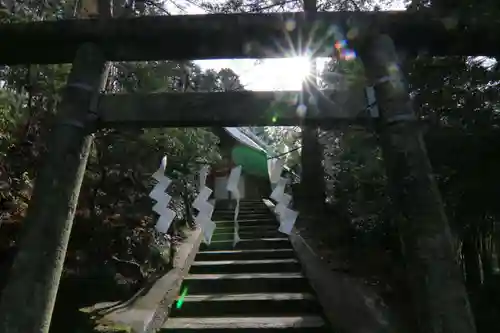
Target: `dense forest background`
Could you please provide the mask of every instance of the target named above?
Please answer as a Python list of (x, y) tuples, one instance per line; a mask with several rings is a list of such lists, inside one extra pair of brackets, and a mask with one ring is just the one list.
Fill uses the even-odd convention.
[[(154, 276), (167, 270), (173, 246), (182, 239), (182, 229), (191, 223), (190, 206), (195, 190), (195, 175), (201, 163), (219, 162), (218, 137), (208, 128), (133, 130), (129, 131), (105, 130), (97, 132), (83, 185), (57, 303), (53, 331), (63, 330), (69, 308), (77, 309), (97, 301), (127, 297)], [(420, 55), (403, 61), (404, 71), (416, 112), (421, 119), (428, 151), (441, 192), (457, 249), (456, 260), (460, 264), (480, 332), (489, 332), (500, 312), (500, 189), (500, 143), (499, 114), (500, 108), (499, 71), (494, 59)], [(377, 136), (373, 129), (351, 127), (334, 130), (321, 130), (325, 176), (328, 218), (307, 226), (320, 244), (337, 261), (343, 263), (348, 274), (362, 278), (381, 292), (385, 301), (409, 323), (414, 320), (408, 298), (407, 274), (411, 274), (412, 267), (405, 267), (392, 204), (387, 189), (387, 178)], [(4, 284), (13, 258), (32, 188), (46, 148), (44, 142), (69, 70), (69, 65), (0, 66), (0, 291)], [(105, 92), (213, 91), (244, 88), (235, 73), (228, 69), (218, 71), (202, 71), (194, 62), (113, 63)], [(178, 218), (168, 236), (155, 234), (150, 200), (147, 196), (151, 184), (149, 177), (164, 154), (169, 156), (169, 172), (175, 179), (171, 194)], [(27, 0), (20, 2), (3, 0), (0, 22), (73, 18), (82, 4), (74, 0), (35, 1)], [(188, 3), (209, 12), (259, 12), (297, 9), (302, 5), (296, 0), (275, 1), (235, 0), (213, 2), (192, 0)], [(331, 88), (354, 89), (364, 86), (363, 69), (359, 61), (337, 61), (331, 60), (322, 76), (322, 86)], [(278, 151), (300, 146), (300, 130), (284, 128), (274, 129), (252, 128), (253, 132)], [(138, 1), (135, 8), (127, 7), (128, 1), (115, 1), (114, 15), (168, 15), (162, 1)], [(341, 1), (328, 0), (320, 3), (320, 10), (369, 10), (388, 5), (391, 1), (373, 2), (367, 0)], [(487, 11), (492, 15), (500, 15), (500, 7), (496, 1), (462, 1), (455, 4), (456, 11)], [(434, 5), (441, 9), (447, 7), (436, 0), (434, 4), (429, 1), (412, 1), (408, 10), (423, 10)], [(288, 157), (289, 165), (299, 171), (300, 149)], [(178, 1), (178, 9), (183, 10), (183, 2)]]

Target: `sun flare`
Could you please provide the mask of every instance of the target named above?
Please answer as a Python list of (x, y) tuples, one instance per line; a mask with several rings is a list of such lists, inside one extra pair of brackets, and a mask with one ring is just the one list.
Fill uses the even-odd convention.
[(300, 86), (305, 79), (310, 75), (310, 59), (307, 57), (292, 57), (294, 58), (289, 58), (283, 61), (283, 75), (295, 85)]
[[(259, 65), (255, 65), (255, 59), (232, 60), (232, 66), (236, 73), (240, 75), (247, 90), (261, 91), (280, 90), (288, 90), (292, 91), (301, 90), (303, 82), (310, 74), (310, 58), (306, 56), (293, 56), (285, 58), (268, 58), (263, 61)], [(203, 68), (212, 68), (218, 70), (229, 67), (228, 60), (205, 60), (196, 62)], [(318, 70), (321, 71), (321, 60), (318, 64)]]
[(292, 74), (295, 76), (296, 80), (301, 82), (303, 81), (310, 75), (311, 59), (307, 57), (294, 57), (296, 58), (291, 58), (293, 64), (292, 65), (290, 69), (292, 71), (296, 73)]

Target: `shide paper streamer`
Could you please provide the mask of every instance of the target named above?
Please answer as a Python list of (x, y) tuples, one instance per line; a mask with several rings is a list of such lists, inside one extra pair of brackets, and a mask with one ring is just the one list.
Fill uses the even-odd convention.
[(195, 223), (201, 227), (203, 234), (203, 239), (206, 244), (210, 244), (213, 233), (216, 227), (215, 223), (211, 219), (214, 210), (214, 206), (208, 202), (208, 200), (213, 191), (205, 185), (209, 170), (209, 166), (206, 165), (201, 168), (199, 175), (200, 177), (200, 190), (197, 196), (193, 202), (193, 207), (198, 210), (198, 214), (195, 218)]
[(284, 208), (284, 209), (280, 216), (280, 226), (279, 231), (288, 235), (291, 234), (293, 227), (298, 216), (298, 212), (288, 208)]
[(280, 159), (273, 159), (272, 162), (268, 163), (269, 169), (269, 174), (271, 185), (276, 184), (270, 196), (270, 198), (277, 202), (275, 209), (275, 211), (278, 216), (280, 224), (279, 231), (289, 235), (291, 232), (298, 216), (298, 212), (288, 208), (288, 206), (292, 200), (292, 196), (284, 192), (289, 180), (286, 178), (280, 177), (284, 166), (284, 160)]
[(288, 193), (283, 193), (281, 198), (278, 202), (275, 209), (276, 213), (281, 216), (285, 211), (290, 203), (292, 198), (291, 195), (287, 194)]
[(205, 186), (207, 177), (208, 177), (209, 172), (210, 168), (208, 165), (204, 165), (200, 170), (199, 181), (199, 189), (202, 189), (207, 186)]
[(270, 196), (270, 198), (278, 202), (280, 202), (281, 201), (284, 194), (284, 191), (286, 186), (288, 182), (288, 179), (286, 178), (280, 177)]
[(203, 234), (203, 239), (205, 243), (209, 245), (211, 243), (211, 239), (214, 231), (216, 227), (216, 225), (206, 213), (202, 211), (200, 211), (196, 217), (195, 219), (195, 223), (201, 227)]
[(233, 198), (236, 199), (236, 204), (234, 216), (234, 224), (235, 222), (234, 230), (233, 243), (233, 247), (235, 247), (237, 243), (241, 240), (239, 236), (239, 228), (238, 217), (239, 213), (240, 195), (238, 187), (239, 181), (241, 174), (242, 166), (237, 166), (231, 170), (227, 183), (226, 190), (231, 193)]
[(165, 192), (172, 181), (171, 179), (165, 176), (165, 171), (168, 157), (164, 156), (161, 161), (159, 169), (151, 177), (158, 181), (148, 196), (157, 201), (157, 202), (152, 209), (160, 216), (155, 226), (156, 230), (161, 233), (167, 233), (168, 230), (175, 216), (176, 215), (174, 211), (168, 208), (168, 205), (172, 197)]
[(284, 159), (269, 159), (268, 162), (268, 171), (271, 184), (274, 184), (278, 182), (281, 175), (282, 170), (284, 166)]

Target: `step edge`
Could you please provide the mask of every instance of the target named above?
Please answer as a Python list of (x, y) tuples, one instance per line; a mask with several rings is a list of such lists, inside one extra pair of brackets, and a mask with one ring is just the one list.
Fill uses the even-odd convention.
[(223, 260), (197, 261), (193, 262), (192, 266), (208, 266), (215, 265), (213, 266), (220, 265), (247, 265), (270, 264), (293, 263), (299, 263), (297, 259), (289, 258), (285, 259), (279, 259), (245, 260)]
[(170, 318), (161, 328), (168, 329), (226, 329), (224, 328), (232, 329), (253, 328), (257, 329), (270, 328), (318, 328), (326, 326), (324, 320), (319, 316), (291, 316), (287, 317), (283, 316), (275, 316), (271, 317), (180, 317)]
[(199, 251), (198, 254), (214, 254), (233, 253), (261, 253), (282, 252), (293, 252), (294, 254), (294, 250), (291, 248), (289, 249), (255, 249), (231, 250), (227, 250)]
[[(275, 241), (289, 241), (289, 239), (287, 238), (256, 238), (254, 239), (241, 239), (240, 242), (245, 242), (264, 241), (270, 241), (268, 242)], [(233, 243), (233, 242), (232, 238), (231, 240), (222, 240), (214, 241), (210, 242), (210, 245), (216, 243)]]
[(317, 301), (314, 295), (310, 293), (251, 293), (243, 294), (233, 293), (231, 294), (213, 294), (193, 295), (187, 296), (182, 300), (185, 302), (213, 302), (242, 301)]
[(293, 273), (230, 273), (208, 274), (191, 274), (186, 277), (185, 280), (225, 280), (229, 279), (233, 280), (256, 279), (254, 278), (269, 279), (305, 279), (305, 276), (301, 272)]

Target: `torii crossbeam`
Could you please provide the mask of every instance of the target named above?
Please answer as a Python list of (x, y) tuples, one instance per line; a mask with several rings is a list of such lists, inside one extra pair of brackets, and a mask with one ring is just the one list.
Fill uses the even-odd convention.
[(0, 40), (2, 44), (0, 55), (0, 64), (27, 64), (72, 63), (78, 46), (85, 42), (91, 42), (97, 45), (110, 61), (183, 60), (230, 58), (267, 58), (292, 56), (304, 47), (303, 41), (311, 39), (315, 42), (316, 56), (331, 55), (334, 35), (337, 30), (344, 34), (354, 44), (375, 30), (389, 35), (400, 50), (410, 53), (424, 52), (435, 55), (473, 55), (495, 56), (500, 54), (500, 22), (486, 14), (471, 16), (441, 16), (426, 11), (412, 12), (395, 11), (391, 12), (343, 12), (248, 14), (224, 14), (168, 16), (149, 16), (132, 18), (68, 20), (36, 22), (0, 25)]

